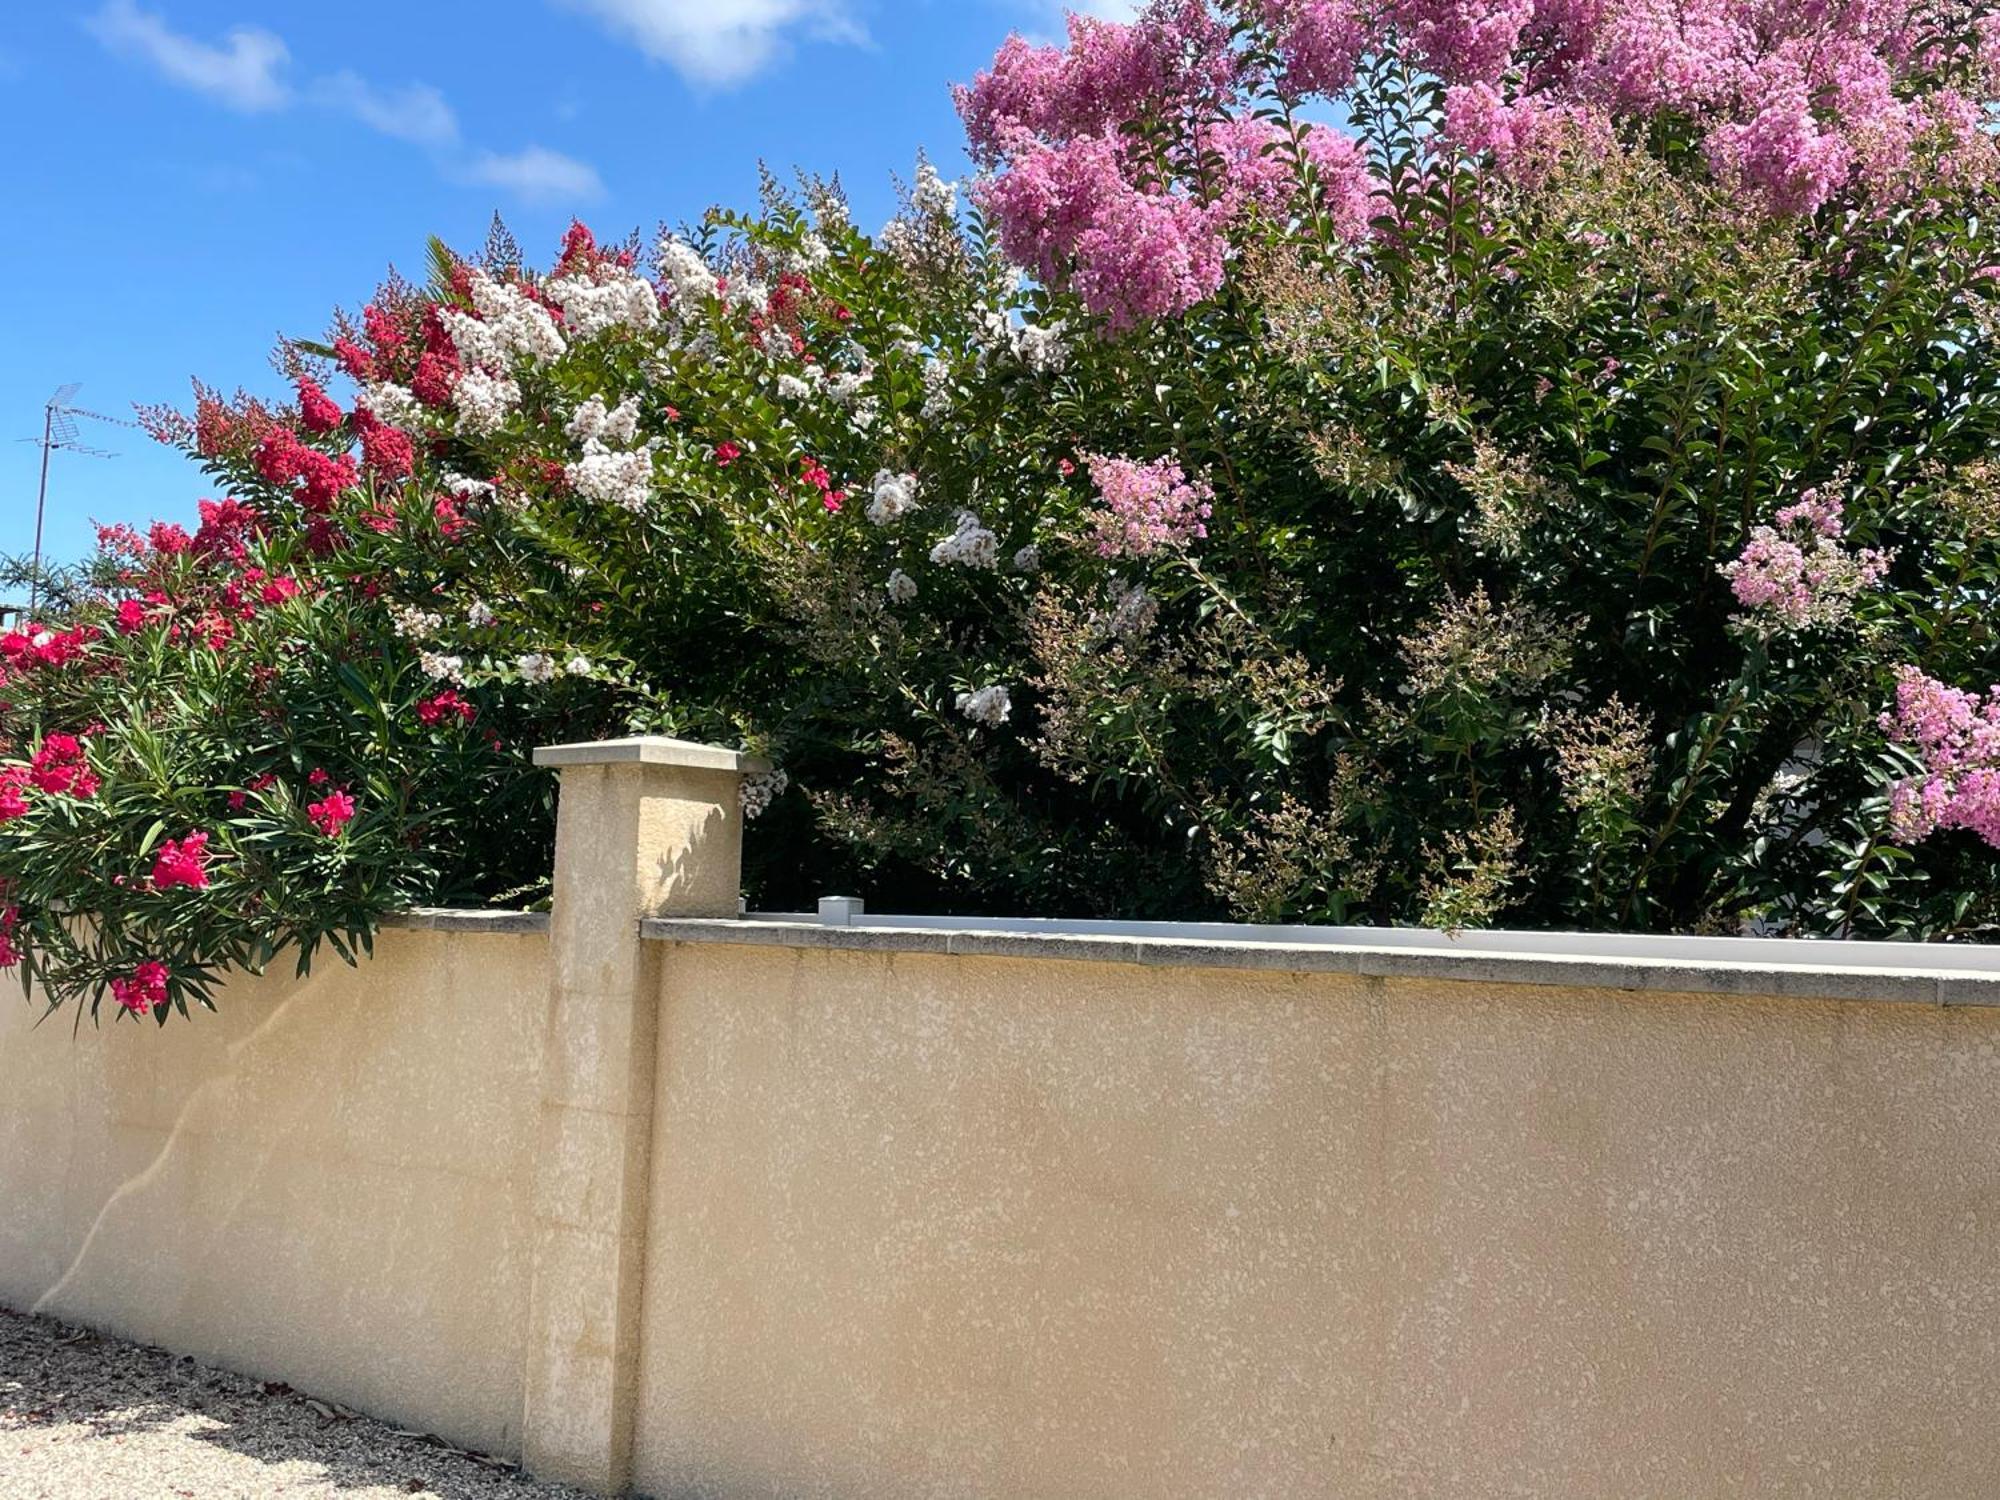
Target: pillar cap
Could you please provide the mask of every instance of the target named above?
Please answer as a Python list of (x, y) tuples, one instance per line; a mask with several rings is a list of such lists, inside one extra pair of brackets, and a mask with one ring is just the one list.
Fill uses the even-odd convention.
[(629, 764), (639, 764), (734, 772), (747, 775), (769, 772), (771, 764), (763, 758), (710, 745), (663, 736), (644, 736), (613, 740), (538, 747), (533, 751), (533, 763), (539, 767), (556, 767)]

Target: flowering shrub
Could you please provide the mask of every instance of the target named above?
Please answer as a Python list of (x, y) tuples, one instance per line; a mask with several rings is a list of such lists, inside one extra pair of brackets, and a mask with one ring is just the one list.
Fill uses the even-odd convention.
[(207, 999), (222, 970), (363, 947), (382, 914), (413, 902), (534, 899), (545, 884), (551, 786), (526, 760), (533, 743), (641, 731), (747, 744), (784, 768), (745, 786), (751, 898), (778, 906), (857, 886), (888, 907), (1693, 930), (1968, 934), (1995, 921), (1992, 704), (1949, 685), (2000, 678), (1985, 602), (2000, 583), (1990, 139), (1992, 27), (1955, 7), (1449, 5), (1399, 0), (1371, 16), (1319, 0), (1157, 1), (1129, 25), (1078, 18), (1064, 48), (1012, 41), (958, 99), (982, 174), (967, 196), (922, 165), (895, 220), (871, 238), (817, 181), (651, 244), (603, 245), (579, 224), (542, 272), (499, 230), (478, 256), (434, 246), (425, 284), (393, 279), (324, 337), (281, 349), (297, 398), (281, 408), (200, 388), (192, 414), (149, 414), (215, 476), (196, 530), (108, 531), (88, 584), (0, 643), (0, 954), (48, 998), (166, 1015)]

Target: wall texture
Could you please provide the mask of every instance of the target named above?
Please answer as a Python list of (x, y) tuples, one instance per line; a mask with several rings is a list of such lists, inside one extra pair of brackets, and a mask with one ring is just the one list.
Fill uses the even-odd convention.
[(546, 1476), (671, 1500), (1736, 1500), (1963, 1500), (2000, 1494), (2000, 1129), (2000, 963), (1965, 950), (1918, 969), (1923, 950), (1650, 944), (1647, 952), (1397, 949), (1362, 933), (1324, 941), (878, 928), (728, 918), (740, 866), (742, 756), (667, 740), (545, 751), (564, 776), (552, 919), (436, 917), (387, 933), (362, 969), (230, 985), (219, 1015), (180, 1025), (34, 1028), (29, 1006), (0, 1004), (0, 1300), (163, 1344), (510, 1456)]
[(1957, 1498), (2000, 1492), (2000, 1284), (1989, 1271), (2000, 1206), (2000, 1013), (1990, 1010), (1615, 991), (704, 944), (673, 947), (664, 965), (636, 1465), (640, 1490), (671, 1497), (1380, 1497)]
[(73, 1040), (67, 1013), (36, 1029), (37, 1011), (13, 996), (0, 1006), (0, 1301), (160, 1344), (505, 1455), (520, 1449), (525, 1318), (532, 1263), (529, 1202), (542, 1016), (548, 985), (548, 938), (392, 930), (379, 936), (376, 959), (350, 970), (329, 953), (309, 981), (272, 978), (231, 983), (214, 1014), (189, 1024), (84, 1026)]

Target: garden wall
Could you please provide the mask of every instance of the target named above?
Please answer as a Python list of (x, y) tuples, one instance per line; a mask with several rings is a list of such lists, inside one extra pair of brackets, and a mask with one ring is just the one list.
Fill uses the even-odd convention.
[(226, 986), (218, 1014), (187, 1023), (85, 1026), (73, 1039), (67, 1012), (36, 1028), (39, 1011), (14, 996), (0, 1007), (0, 1302), (157, 1343), (492, 1451), (518, 1450), (532, 1249), (527, 1173), (535, 1143), (539, 1020), (547, 989), (547, 935), (391, 930), (380, 935), (375, 959), (351, 970), (328, 954), (309, 980), (245, 979)]
[(26, 1007), (0, 1013), (0, 1300), (151, 1339), (526, 1460), (540, 1474), (672, 1498), (1191, 1497), (1950, 1497), (2000, 1492), (2000, 1284), (1989, 1272), (2000, 1199), (2000, 965), (1990, 953), (1824, 945), (1141, 929), (1059, 933), (858, 919), (738, 919), (741, 757), (656, 740), (548, 752), (564, 774), (552, 922), (442, 917), (387, 934), (362, 970), (231, 986), (220, 1016), (182, 1027), (32, 1032)]

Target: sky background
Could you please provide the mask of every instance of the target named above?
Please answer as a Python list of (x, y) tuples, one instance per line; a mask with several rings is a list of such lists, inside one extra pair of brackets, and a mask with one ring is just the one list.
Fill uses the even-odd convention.
[[(6, 335), (0, 351), (0, 553), (30, 550), (40, 450), (42, 406), (60, 384), (82, 382), (77, 405), (129, 420), (133, 403), (189, 404), (189, 379), (285, 395), (266, 358), (279, 333), (318, 336), (336, 304), (358, 309), (392, 262), (420, 278), (427, 235), (476, 252), (497, 209), (534, 262), (546, 265), (572, 216), (609, 238), (697, 218), (711, 204), (754, 205), (758, 162), (842, 176), (864, 229), (894, 212), (893, 173), (908, 179), (921, 146), (949, 177), (967, 170), (948, 86), (983, 67), (1010, 29), (1047, 39), (1062, 31), (1061, 0), (495, 0), (477, 5), (352, 0), (334, 7), (238, 0), (13, 0), (0, 15), (0, 200), (16, 205), (15, 229), (0, 245)], [(52, 461), (45, 551), (61, 560), (89, 551), (93, 523), (188, 517), (211, 488), (197, 467), (136, 431), (83, 420), (83, 441), (118, 454), (107, 460), (57, 452)], [(1123, 0), (1096, 0), (1099, 13), (1116, 14)]]

